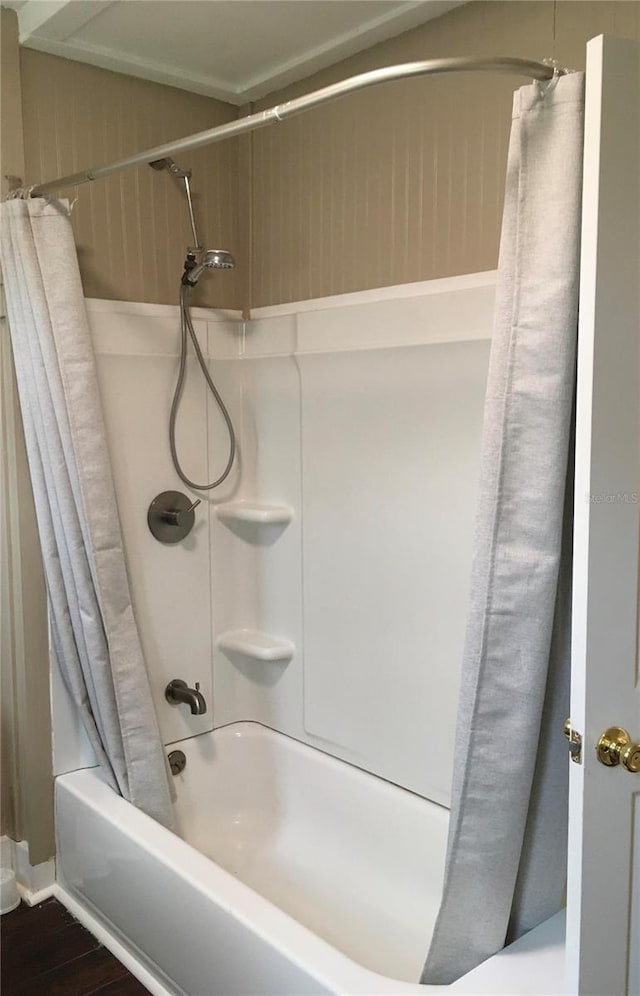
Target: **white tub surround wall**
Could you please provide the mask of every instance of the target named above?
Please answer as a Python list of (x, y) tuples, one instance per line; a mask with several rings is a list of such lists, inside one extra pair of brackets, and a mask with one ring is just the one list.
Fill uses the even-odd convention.
[[(98, 762), (86, 732), (63, 679), (50, 638), (49, 643), (51, 712), (52, 716), (52, 739), (53, 773), (54, 777), (77, 769), (96, 766)], [(150, 683), (154, 679), (149, 675)]]
[[(458, 683), (469, 581), (481, 429), (493, 305), (493, 272), (259, 310), (246, 325), (239, 364), (242, 383), (242, 469), (237, 498), (247, 508), (271, 507), (278, 522), (241, 512), (229, 520), (223, 508), (212, 522), (212, 577), (215, 626), (214, 667), (216, 724), (254, 719), (443, 804), (448, 804)], [(275, 640), (273, 657), (263, 650)]]
[[(441, 803), (448, 803), (458, 680), (468, 588), (480, 437), (495, 278), (490, 272), (261, 310), (246, 324), (232, 313), (193, 309), (194, 323), (213, 375), (233, 418), (239, 442), (238, 462), (228, 482), (203, 498), (192, 534), (181, 544), (163, 547), (147, 530), (148, 503), (162, 490), (185, 490), (172, 467), (168, 446), (168, 415), (176, 376), (179, 336), (177, 307), (88, 301), (109, 441), (135, 605), (164, 739), (166, 744), (237, 721), (256, 720)], [(178, 423), (178, 445), (186, 471), (204, 481), (214, 478), (226, 459), (228, 441), (224, 423), (192, 359)], [(200, 685), (210, 708), (201, 718), (164, 701), (164, 686), (175, 676)], [(57, 771), (72, 770), (88, 761), (72, 735), (62, 734)], [(431, 748), (435, 737), (441, 746), (436, 759)]]
[[(89, 301), (89, 310), (100, 386), (135, 607), (156, 706), (165, 743), (211, 730), (214, 722), (211, 659), (212, 631), (208, 509), (206, 497), (196, 512), (195, 528), (183, 542), (170, 546), (159, 543), (147, 528), (147, 509), (154, 496), (169, 489), (189, 493), (176, 474), (171, 461), (168, 440), (168, 416), (176, 378), (179, 349), (179, 322), (177, 308)], [(226, 461), (228, 445), (225, 429), (194, 358), (188, 361), (187, 382), (177, 423), (177, 445), (187, 475), (203, 483), (216, 477)], [(217, 381), (236, 423), (239, 419), (239, 386), (234, 372), (230, 378), (226, 358), (238, 353), (241, 325), (236, 315), (193, 309), (194, 325), (205, 355), (215, 350)], [(183, 678), (191, 687), (198, 681), (209, 707), (203, 716), (192, 716), (187, 707), (170, 705), (164, 698), (165, 687), (172, 678)], [(231, 500), (236, 490), (237, 470), (215, 495)]]
[[(240, 441), (242, 467), (237, 498), (251, 508), (270, 506), (279, 522), (241, 516), (230, 520), (224, 511), (211, 519), (211, 556), (213, 565), (226, 565), (224, 570), (211, 571), (215, 629), (214, 650), (214, 688), (218, 706), (217, 725), (251, 719), (304, 740), (302, 717), (302, 647), (301, 511), (302, 505), (301, 482), (300, 379), (294, 355), (288, 354), (249, 359), (250, 324), (245, 329), (242, 357), (237, 364), (242, 387), (242, 419)], [(293, 345), (291, 319), (279, 320), (279, 331), (289, 350)]]

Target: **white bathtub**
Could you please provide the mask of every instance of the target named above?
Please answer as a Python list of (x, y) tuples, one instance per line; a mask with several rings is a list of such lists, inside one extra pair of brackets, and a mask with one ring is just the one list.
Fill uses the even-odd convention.
[(58, 897), (159, 996), (314, 996), (328, 993), (343, 996), (415, 996), (446, 988), (459, 994), (563, 994), (564, 920), (560, 913), (449, 987), (419, 986), (417, 982), (437, 910), (442, 880), (448, 812), (421, 798), (254, 723), (239, 723), (176, 745), (187, 755), (187, 770), (176, 779), (179, 839), (116, 795), (92, 768), (80, 770), (56, 779)]
[(306, 996), (310, 994), (422, 994), (429, 988), (417, 984), (437, 910), (442, 883), (448, 811), (421, 798), (254, 723), (239, 723), (178, 744), (188, 758), (185, 772), (176, 778), (179, 839), (114, 794), (90, 768), (57, 779), (58, 876), (61, 886), (112, 931), (170, 992), (197, 996)]

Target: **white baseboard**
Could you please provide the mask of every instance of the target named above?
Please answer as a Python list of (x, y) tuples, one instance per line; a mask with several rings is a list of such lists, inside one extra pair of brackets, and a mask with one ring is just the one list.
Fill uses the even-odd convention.
[(18, 882), (16, 884), (18, 892), (23, 902), (32, 907), (37, 905), (52, 897), (55, 893), (55, 883), (45, 888), (35, 891), (29, 889)]
[(30, 864), (28, 842), (24, 841), (17, 842), (4, 835), (0, 840), (0, 866), (12, 869), (15, 873), (18, 891), (22, 899), (30, 906), (34, 906), (53, 895), (56, 877), (55, 866), (55, 858), (35, 865)]
[(100, 943), (106, 947), (153, 996), (182, 996), (179, 989), (170, 989), (151, 971), (140, 960), (133, 951), (129, 948), (112, 932), (104, 921), (100, 920), (85, 906), (75, 898), (60, 884), (56, 883), (53, 888), (53, 895)]

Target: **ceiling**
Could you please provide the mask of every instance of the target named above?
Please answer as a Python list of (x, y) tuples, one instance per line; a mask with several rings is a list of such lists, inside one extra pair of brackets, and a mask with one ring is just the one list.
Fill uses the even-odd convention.
[(461, 5), (461, 0), (289, 0), (2, 0), (18, 12), (21, 43), (27, 47), (166, 84), (240, 105), (309, 75), (345, 57), (402, 32)]

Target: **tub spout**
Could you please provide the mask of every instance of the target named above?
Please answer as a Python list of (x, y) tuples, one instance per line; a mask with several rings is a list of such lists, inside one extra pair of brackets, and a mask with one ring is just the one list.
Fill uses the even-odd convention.
[(196, 682), (195, 688), (190, 688), (182, 679), (174, 679), (166, 686), (165, 693), (166, 700), (172, 704), (183, 703), (189, 705), (190, 709), (192, 715), (202, 715), (206, 713), (207, 709), (206, 701), (203, 695), (200, 691), (199, 682)]

